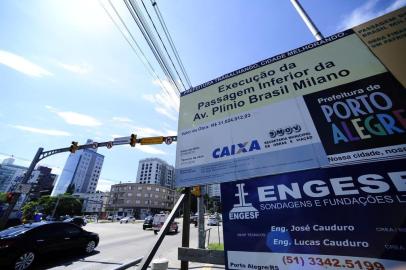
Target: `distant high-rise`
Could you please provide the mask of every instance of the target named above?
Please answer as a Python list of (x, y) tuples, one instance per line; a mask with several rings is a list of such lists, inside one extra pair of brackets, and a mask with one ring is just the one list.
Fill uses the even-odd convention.
[(57, 177), (57, 175), (51, 173), (51, 168), (50, 168), (43, 166), (39, 166), (32, 172), (30, 180), (29, 178), (29, 183), (32, 183), (33, 185), (31, 189), (30, 196), (31, 199), (36, 198), (38, 198), (45, 195), (50, 195), (52, 191), (54, 182)]
[[(68, 188), (72, 188), (74, 193), (95, 193), (104, 159), (103, 155), (97, 153), (95, 149), (86, 149), (77, 151), (73, 154), (70, 154), (67, 160), (61, 175), (58, 179), (52, 192), (51, 196), (55, 196), (67, 192)], [(92, 143), (92, 140), (87, 140), (86, 144)]]
[(174, 167), (170, 165), (164, 161), (158, 158), (148, 158), (139, 161), (138, 171), (137, 174), (136, 183), (147, 184), (155, 184), (170, 188), (174, 188)]
[(24, 174), (27, 170), (27, 168), (22, 166), (14, 165), (14, 160), (13, 158), (9, 158), (4, 160), (3, 161), (1, 165), (0, 163), (0, 192), (8, 192), (12, 190), (16, 184), (18, 182), (21, 180)]

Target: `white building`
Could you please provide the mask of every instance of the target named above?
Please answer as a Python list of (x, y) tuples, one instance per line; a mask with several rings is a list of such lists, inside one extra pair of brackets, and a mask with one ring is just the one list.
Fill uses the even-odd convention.
[(3, 161), (1, 165), (0, 163), (0, 192), (8, 192), (13, 190), (18, 182), (21, 181), (24, 174), (27, 170), (27, 168), (22, 166), (14, 165), (14, 159), (12, 158), (8, 158), (4, 160)]
[(220, 184), (212, 184), (207, 186), (208, 190), (208, 196), (211, 197), (219, 197), (219, 198), (221, 197)]
[(136, 183), (147, 184), (155, 184), (170, 188), (173, 188), (175, 183), (174, 182), (175, 178), (174, 173), (174, 167), (166, 162), (158, 158), (148, 158), (139, 161), (138, 171), (137, 174)]
[(106, 204), (105, 203), (105, 198), (106, 194), (105, 193), (100, 191), (96, 191), (95, 193), (75, 193), (74, 196), (84, 199), (83, 204), (83, 212), (90, 214), (91, 213), (96, 214), (101, 213)]
[[(72, 154), (70, 154), (65, 165), (61, 175), (56, 182), (55, 186), (52, 192), (51, 196), (55, 196), (62, 194), (66, 192), (69, 186), (74, 185), (74, 193), (95, 193), (104, 159), (103, 155), (96, 153), (97, 149), (85, 149), (83, 150), (79, 150)], [(86, 144), (93, 142), (91, 140), (88, 140)]]

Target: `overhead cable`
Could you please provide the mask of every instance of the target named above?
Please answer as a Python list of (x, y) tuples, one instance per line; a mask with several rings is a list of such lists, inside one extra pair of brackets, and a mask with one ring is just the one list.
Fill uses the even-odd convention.
[(114, 19), (103, 3), (102, 0), (99, 0), (99, 3), (102, 7), (110, 19), (126, 41), (128, 43), (132, 50), (140, 60), (146, 68), (150, 75), (157, 81), (160, 86), (164, 91), (169, 92), (169, 91), (166, 87), (148, 59), (135, 39), (131, 32), (122, 18), (110, 0), (108, 0), (109, 3), (112, 8), (129, 35), (136, 46), (137, 50)]
[(143, 6), (155, 30), (155, 31), (157, 34), (166, 53), (169, 58), (172, 65), (178, 77), (182, 84), (184, 89), (186, 90), (186, 88), (183, 82), (182, 78), (179, 73), (173, 61), (171, 56), (168, 51), (164, 42), (157, 28), (156, 27), (154, 22), (148, 11), (148, 10), (145, 5), (143, 0), (141, 0)]
[(192, 86), (188, 75), (185, 69), (175, 45), (172, 39), (163, 17), (155, 0), (150, 0), (152, 5), (154, 8), (155, 12), (167, 38), (174, 54), (185, 78), (190, 89)]
[(147, 25), (143, 16), (139, 9), (138, 5), (132, 0), (124, 0), (124, 1), (134, 20), (139, 28), (147, 43), (161, 67), (167, 77), (169, 82), (177, 89), (179, 93), (181, 92), (178, 83), (173, 74), (164, 57), (163, 56), (159, 46), (157, 46), (157, 43), (154, 37), (151, 33), (149, 26)]

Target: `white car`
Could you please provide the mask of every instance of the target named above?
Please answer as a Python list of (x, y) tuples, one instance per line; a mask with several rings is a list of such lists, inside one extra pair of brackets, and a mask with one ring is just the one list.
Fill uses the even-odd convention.
[(134, 222), (135, 220), (135, 218), (131, 216), (127, 217), (125, 217), (121, 219), (120, 220), (120, 224), (125, 223)]

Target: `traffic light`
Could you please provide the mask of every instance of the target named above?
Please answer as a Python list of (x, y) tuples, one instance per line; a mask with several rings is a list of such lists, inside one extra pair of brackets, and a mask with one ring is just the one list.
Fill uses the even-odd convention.
[(201, 196), (201, 191), (200, 186), (194, 186), (191, 191), (191, 192), (194, 196), (199, 197)]
[(72, 145), (71, 145), (69, 150), (71, 153), (75, 153), (75, 151), (79, 148), (78, 143), (79, 142), (76, 142), (72, 141)]
[(132, 147), (134, 147), (136, 143), (136, 142), (137, 135), (133, 134), (131, 134), (130, 141), (131, 148)]
[(10, 192), (8, 192), (6, 198), (7, 203), (11, 203), (12, 202), (14, 197), (14, 193)]

